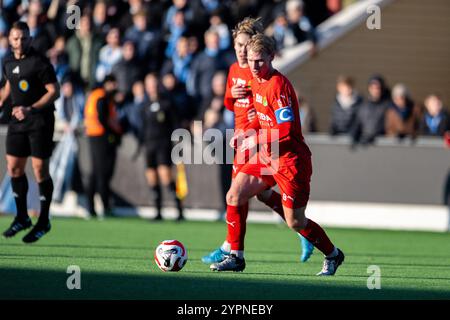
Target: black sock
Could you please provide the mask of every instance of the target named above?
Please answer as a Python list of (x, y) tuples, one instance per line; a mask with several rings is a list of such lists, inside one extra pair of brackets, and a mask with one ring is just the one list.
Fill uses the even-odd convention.
[(176, 186), (175, 182), (171, 182), (168, 186), (169, 192), (171, 195), (176, 204), (176, 206), (178, 211), (179, 217), (182, 217), (183, 215), (183, 210), (182, 206), (181, 201), (178, 197), (176, 193)]
[(49, 213), (50, 205), (52, 200), (53, 188), (53, 182), (51, 178), (49, 178), (39, 183), (40, 200), (41, 208), (39, 218), (37, 223), (46, 225), (49, 221)]
[(11, 184), (17, 210), (17, 218), (22, 221), (26, 220), (29, 218), (28, 214), (27, 203), (28, 181), (25, 174), (19, 177), (11, 177)]
[(151, 188), (153, 198), (156, 208), (157, 212), (157, 216), (161, 216), (162, 204), (162, 194), (160, 185), (156, 185), (152, 187)]

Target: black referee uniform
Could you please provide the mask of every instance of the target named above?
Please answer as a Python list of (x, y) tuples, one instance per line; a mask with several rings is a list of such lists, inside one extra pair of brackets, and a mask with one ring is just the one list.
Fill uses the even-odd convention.
[[(171, 137), (173, 130), (177, 128), (178, 121), (175, 108), (172, 101), (166, 96), (161, 94), (156, 101), (149, 99), (142, 110), (142, 119), (143, 123), (140, 141), (145, 147), (146, 155), (146, 168), (157, 170), (157, 166), (164, 165), (171, 167), (173, 164), (171, 157), (172, 144)], [(162, 199), (162, 191), (161, 186), (158, 182), (155, 186), (150, 186), (157, 210), (157, 219), (161, 219)], [(183, 215), (181, 201), (176, 194), (176, 185), (173, 180), (167, 187), (169, 193), (177, 206), (178, 214), (178, 219), (182, 219)]]
[[(11, 90), (10, 96), (11, 106), (30, 106), (41, 98), (46, 92), (45, 85), (51, 83), (57, 83), (55, 71), (47, 58), (30, 48), (24, 59), (15, 59), (12, 53), (3, 60), (3, 76), (9, 81)], [(24, 120), (20, 121), (13, 117), (10, 118), (6, 143), (6, 150), (7, 154), (17, 157), (26, 157), (30, 156), (42, 159), (46, 159), (50, 158), (53, 149), (54, 115), (55, 108), (53, 103), (42, 109), (32, 108), (30, 112)]]
[[(3, 80), (9, 82), (10, 92), (8, 99), (8, 110), (3, 111), (11, 113), (13, 107), (19, 106), (32, 107), (22, 121), (13, 116), (10, 117), (6, 141), (6, 155), (22, 158), (32, 157), (47, 161), (51, 156), (53, 148), (54, 116), (55, 108), (53, 102), (39, 109), (31, 106), (41, 99), (47, 92), (46, 85), (57, 83), (56, 75), (52, 65), (46, 57), (29, 47), (24, 56), (17, 60), (13, 53), (4, 58), (2, 68)], [(31, 227), (32, 223), (28, 215), (27, 204), (28, 180), (25, 174), (21, 176), (10, 178), (17, 209), (17, 216), (10, 228), (3, 233), (3, 237), (12, 237), (19, 231)], [(40, 200), (41, 208), (39, 218), (36, 225), (22, 240), (27, 243), (36, 241), (50, 230), (49, 212), (53, 191), (53, 183), (50, 177), (39, 183)]]

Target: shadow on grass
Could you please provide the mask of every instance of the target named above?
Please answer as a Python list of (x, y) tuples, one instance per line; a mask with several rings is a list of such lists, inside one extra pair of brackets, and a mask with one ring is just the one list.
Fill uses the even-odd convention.
[(90, 272), (82, 271), (81, 276), (81, 290), (68, 290), (66, 284), (69, 275), (65, 271), (25, 269), (1, 268), (0, 299), (108, 299), (181, 300), (217, 300), (224, 299), (235, 300), (240, 299), (273, 300), (361, 299), (450, 299), (450, 291), (444, 291), (420, 289), (383, 288), (379, 290), (368, 290), (365, 286), (365, 281), (361, 281), (361, 285), (355, 286), (343, 285), (330, 279), (317, 278), (313, 280), (300, 280), (280, 281), (270, 280), (262, 281), (249, 278), (250, 274), (240, 273), (215, 274), (211, 276), (210, 272), (201, 274), (188, 272), (155, 274), (151, 273), (147, 275)]

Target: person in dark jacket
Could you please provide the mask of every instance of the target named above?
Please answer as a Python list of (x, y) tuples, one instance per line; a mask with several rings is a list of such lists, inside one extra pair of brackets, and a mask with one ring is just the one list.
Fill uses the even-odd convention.
[(443, 137), (446, 132), (450, 130), (450, 117), (448, 112), (444, 109), (442, 101), (440, 97), (436, 94), (431, 94), (426, 98), (424, 103), (425, 107), (425, 111), (422, 118), (420, 125), (420, 134), (428, 136), (438, 136)]
[(385, 129), (384, 123), (385, 121), (385, 114), (388, 107), (391, 103), (390, 97), (390, 93), (383, 78), (378, 75), (374, 75), (369, 79), (368, 86), (368, 96), (366, 101), (362, 104), (357, 113), (354, 125), (351, 131), (353, 145), (359, 143), (364, 145), (374, 143), (376, 136), (384, 135)]
[(119, 103), (127, 103), (133, 101), (132, 92), (132, 85), (141, 78), (142, 74), (140, 66), (138, 61), (135, 55), (135, 44), (131, 41), (125, 41), (122, 47), (122, 59), (116, 64), (112, 67), (112, 74), (117, 78), (119, 98)]
[(337, 83), (336, 87), (337, 91), (335, 101), (332, 107), (331, 125), (329, 131), (331, 135), (349, 134), (356, 118), (357, 112), (363, 101), (363, 99), (356, 91), (354, 87), (354, 80), (350, 77), (341, 75), (337, 79)]
[(157, 75), (152, 72), (145, 77), (145, 89), (147, 97), (147, 102), (142, 110), (142, 117), (143, 122), (142, 129), (140, 136), (140, 144), (145, 145), (146, 157), (146, 176), (148, 184), (152, 192), (157, 211), (156, 220), (162, 220), (162, 187), (166, 188), (173, 199), (176, 205), (178, 212), (178, 220), (184, 220), (182, 202), (177, 196), (175, 180), (172, 173), (172, 167), (173, 163), (171, 157), (172, 144), (171, 137), (172, 131), (177, 128), (176, 109), (169, 98), (161, 94), (159, 82)]

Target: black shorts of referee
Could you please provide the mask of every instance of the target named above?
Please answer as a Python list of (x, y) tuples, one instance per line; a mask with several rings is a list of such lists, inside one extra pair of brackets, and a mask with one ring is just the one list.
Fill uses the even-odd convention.
[(6, 153), (9, 155), (21, 158), (25, 158), (30, 156), (41, 159), (49, 159), (51, 156), (53, 151), (54, 145), (53, 137), (55, 120), (52, 109), (48, 112), (37, 113), (35, 114), (31, 113), (21, 122), (11, 122), (9, 125), (6, 140)]
[(171, 157), (172, 146), (171, 142), (168, 143), (165, 142), (161, 143), (148, 143), (145, 145), (146, 163), (146, 167), (150, 169), (155, 169), (161, 165), (171, 166), (173, 163)]

